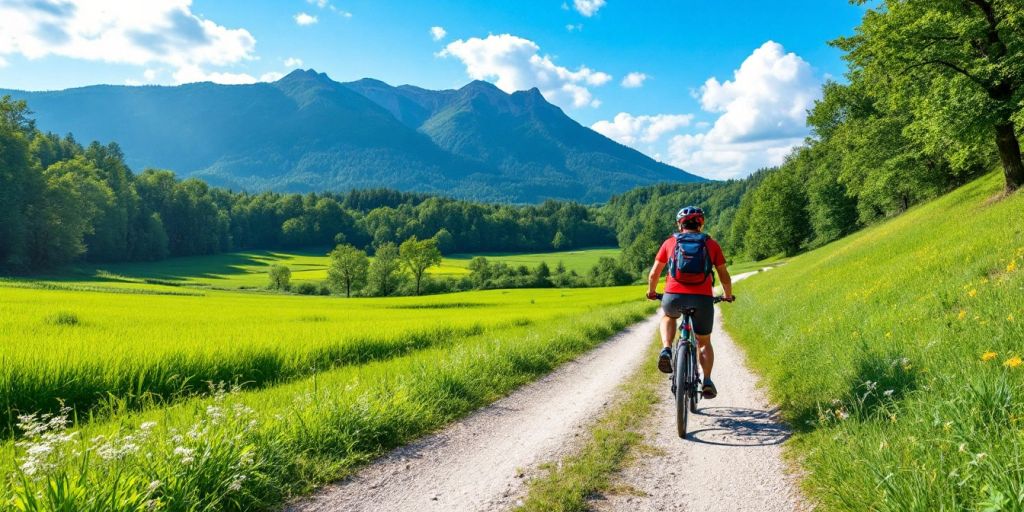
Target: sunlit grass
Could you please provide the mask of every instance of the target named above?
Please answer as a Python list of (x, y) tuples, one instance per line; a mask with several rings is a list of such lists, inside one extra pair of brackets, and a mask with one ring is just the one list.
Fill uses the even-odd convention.
[(747, 349), (753, 363), (766, 375), (771, 393), (797, 431), (794, 454), (806, 470), (806, 488), (828, 510), (1019, 510), (1024, 506), (1024, 368), (1018, 363), (1024, 354), (1024, 200), (1022, 193), (991, 203), (1002, 186), (1001, 176), (991, 175), (887, 222), (801, 256), (757, 278), (738, 285), (736, 306), (724, 310), (736, 339)]
[[(198, 295), (163, 295), (75, 290), (71, 285), (56, 289), (0, 285), (4, 305), (0, 310), (0, 410), (8, 411), (0, 420), (0, 431), (8, 431), (18, 413), (56, 410), (62, 403), (74, 407), (82, 419), (97, 410), (107, 413), (174, 400), (205, 389), (207, 380), (245, 383), (248, 387), (261, 387), (331, 368), (385, 359), (430, 347), (443, 347), (470, 336), (557, 319), (579, 317), (596, 308), (635, 301), (642, 293), (637, 287), (590, 289), (495, 290), (422, 297), (354, 299), (244, 293), (207, 290)], [(151, 289), (153, 285), (121, 284), (120, 292)]]
[[(601, 305), (592, 300), (582, 304), (579, 310), (569, 317), (551, 317), (525, 325), (511, 325), (384, 360), (334, 369), (270, 388), (211, 398), (195, 398), (162, 408), (136, 413), (126, 411), (107, 421), (89, 423), (81, 429), (58, 430), (56, 436), (29, 435), (20, 446), (0, 445), (0, 506), (19, 504), (30, 510), (136, 510), (140, 506), (176, 510), (270, 510), (289, 497), (341, 476), (383, 451), (413, 439), (503, 395), (589, 349), (618, 330), (650, 314), (653, 306), (643, 301)], [(51, 490), (70, 486), (74, 492), (54, 494)], [(25, 497), (41, 497), (41, 502), (26, 505)], [(620, 291), (633, 297), (638, 291), (629, 287)]]

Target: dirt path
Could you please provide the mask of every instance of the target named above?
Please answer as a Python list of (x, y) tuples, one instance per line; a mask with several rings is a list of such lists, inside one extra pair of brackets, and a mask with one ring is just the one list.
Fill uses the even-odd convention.
[(527, 475), (540, 463), (558, 459), (574, 446), (573, 439), (586, 432), (586, 427), (597, 417), (624, 377), (641, 363), (654, 361), (649, 349), (658, 317), (653, 317), (627, 329), (588, 353), (552, 373), (433, 435), (394, 451), (365, 468), (352, 478), (327, 487), (308, 500), (293, 505), (289, 511), (462, 511), (507, 510), (522, 495)]
[(654, 421), (647, 443), (656, 449), (656, 454), (647, 456), (618, 476), (616, 482), (641, 492), (611, 496), (593, 503), (598, 510), (635, 511), (780, 511), (809, 509), (802, 504), (792, 477), (787, 475), (781, 457), (781, 445), (790, 435), (788, 428), (782, 424), (756, 384), (759, 378), (746, 367), (744, 354), (722, 328), (721, 310), (717, 310), (713, 337), (716, 359), (713, 375), (719, 394), (717, 398), (699, 402), (699, 414), (691, 416), (689, 422), (692, 439), (682, 441), (676, 434), (675, 407), (667, 379), (661, 401), (655, 408)]
[[(573, 362), (435, 434), (389, 453), (348, 479), (325, 488), (312, 497), (291, 505), (290, 511), (478, 511), (509, 510), (525, 492), (525, 483), (540, 463), (558, 460), (577, 445), (576, 440), (602, 411), (622, 379), (642, 364), (653, 364), (655, 355), (648, 350), (660, 317), (656, 316), (629, 328)], [(665, 383), (665, 400), (658, 406), (654, 419), (658, 434), (651, 440), (665, 455), (653, 456), (620, 476), (624, 482), (647, 494), (643, 496), (614, 496), (594, 504), (606, 510), (791, 510), (796, 502), (796, 496), (783, 473), (779, 445), (789, 434), (775, 419), (755, 384), (757, 378), (743, 365), (743, 355), (719, 329), (715, 341), (718, 362), (714, 374), (720, 397), (700, 403), (703, 415), (691, 420), (697, 441), (682, 441), (676, 437), (667, 379)]]

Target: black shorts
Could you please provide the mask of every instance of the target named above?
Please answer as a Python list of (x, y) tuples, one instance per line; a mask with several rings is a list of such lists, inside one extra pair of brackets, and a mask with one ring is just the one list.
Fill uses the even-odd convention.
[(662, 309), (666, 316), (673, 318), (679, 318), (683, 313), (683, 309), (694, 308), (693, 323), (694, 333), (701, 335), (710, 335), (713, 329), (714, 317), (714, 301), (711, 296), (688, 294), (680, 294), (664, 293), (662, 301)]

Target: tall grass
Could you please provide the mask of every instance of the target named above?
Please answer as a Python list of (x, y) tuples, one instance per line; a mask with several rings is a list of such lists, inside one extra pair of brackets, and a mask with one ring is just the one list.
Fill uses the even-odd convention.
[(806, 469), (808, 491), (828, 510), (1024, 510), (1024, 338), (1024, 194), (992, 202), (1002, 183), (993, 174), (887, 222), (789, 261), (786, 265), (738, 285), (736, 306), (725, 310), (730, 328), (767, 378), (771, 393), (798, 432), (793, 453)]
[(585, 314), (592, 308), (632, 301), (641, 293), (635, 288), (575, 290), (529, 290), (474, 292), (417, 298), (341, 300), (336, 298), (263, 295), (210, 291), (203, 296), (143, 295), (55, 289), (0, 288), (4, 300), (0, 313), (0, 428), (0, 433), (9, 433), (20, 414), (55, 411), (69, 405), (80, 419), (172, 402), (207, 389), (207, 382), (236, 382), (255, 389), (332, 368), (391, 358), (431, 347), (443, 347), (475, 335), (539, 321)]
[(123, 414), (104, 423), (94, 422), (77, 430), (55, 418), (21, 418), (28, 431), (18, 445), (0, 447), (0, 461), (5, 478), (0, 479), (0, 506), (34, 510), (141, 510), (148, 506), (158, 510), (274, 510), (282, 501), (349, 473), (355, 466), (492, 401), (599, 343), (614, 332), (650, 314), (651, 306), (637, 300), (627, 304), (601, 306), (571, 318), (551, 318), (526, 326), (505, 328), (466, 338), (445, 347), (434, 347), (387, 360), (323, 372), (301, 380), (258, 391), (221, 393), (212, 398), (196, 398), (157, 410)]

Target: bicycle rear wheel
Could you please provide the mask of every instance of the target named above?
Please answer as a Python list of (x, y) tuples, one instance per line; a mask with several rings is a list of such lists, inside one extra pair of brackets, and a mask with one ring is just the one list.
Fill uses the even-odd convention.
[(677, 422), (677, 427), (678, 435), (681, 439), (685, 439), (689, 413), (689, 407), (693, 393), (692, 384), (692, 374), (694, 370), (692, 363), (691, 349), (689, 343), (684, 343), (677, 351), (677, 357), (676, 372), (674, 376), (676, 389), (675, 398), (676, 402)]
[(697, 385), (698, 381), (698, 377), (697, 355), (695, 350), (689, 350), (690, 362), (690, 366), (692, 369), (692, 376), (690, 377), (691, 387), (692, 391), (689, 394), (690, 403), (689, 404), (691, 413), (697, 413), (697, 404), (699, 400)]

